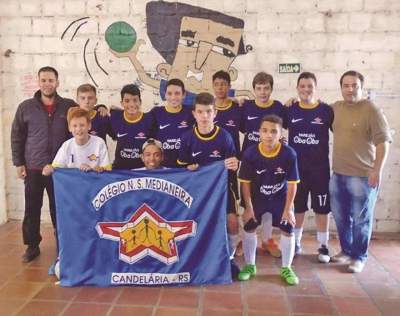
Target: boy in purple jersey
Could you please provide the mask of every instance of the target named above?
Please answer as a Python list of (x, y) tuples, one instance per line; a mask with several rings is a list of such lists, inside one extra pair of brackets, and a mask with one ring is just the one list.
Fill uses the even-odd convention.
[(199, 166), (208, 164), (217, 161), (224, 160), (225, 166), (229, 171), (227, 221), (227, 226), (229, 241), (231, 261), (231, 267), (232, 277), (236, 279), (238, 270), (233, 260), (234, 252), (236, 248), (238, 240), (238, 222), (236, 214), (237, 210), (236, 200), (232, 188), (233, 174), (238, 168), (238, 160), (236, 157), (236, 152), (233, 140), (229, 133), (221, 127), (214, 125), (214, 121), (216, 114), (214, 100), (213, 96), (207, 93), (199, 93), (196, 97), (193, 109), (193, 115), (196, 121), (196, 126), (191, 130), (182, 135), (181, 146), (178, 157), (178, 164), (185, 166), (190, 170), (196, 170)]
[[(285, 107), (278, 101), (270, 98), (273, 90), (274, 81), (272, 76), (264, 72), (260, 72), (255, 75), (252, 84), (256, 100), (245, 100), (242, 110), (241, 132), (245, 134), (242, 149), (242, 153), (251, 145), (259, 143), (259, 130), (261, 119), (266, 115), (274, 114), (284, 119), (285, 115)], [(277, 243), (272, 237), (272, 232), (273, 228), (272, 223), (272, 218), (270, 214), (265, 212), (262, 229), (262, 248), (275, 257), (281, 257), (281, 252)]]
[(164, 155), (164, 160), (163, 165), (170, 168), (177, 167), (178, 152), (181, 145), (181, 135), (186, 131), (192, 129), (194, 122), (190, 107), (182, 107), (182, 102), (185, 96), (185, 90), (183, 82), (178, 79), (172, 79), (168, 81), (165, 94), (166, 102), (165, 106), (161, 107), (155, 107), (149, 112), (153, 115), (155, 122), (155, 137), (162, 142)]
[(240, 281), (246, 281), (257, 274), (255, 262), (257, 242), (256, 227), (263, 223), (263, 214), (272, 213), (273, 225), (280, 228), (281, 234), (282, 267), (280, 271), (281, 277), (290, 285), (297, 285), (299, 281), (291, 266), (294, 255), (294, 249), (295, 243), (293, 231), (295, 220), (293, 209), (293, 203), (299, 178), (298, 174), (296, 154), (292, 148), (279, 142), (282, 132), (282, 119), (275, 115), (267, 115), (262, 119), (259, 131), (260, 143), (250, 147), (242, 154), (242, 161), (239, 173), (239, 180), (241, 184), (242, 199), (245, 205), (243, 216), (244, 225), (243, 246), (244, 256), (246, 265), (242, 269), (238, 277)]
[[(90, 113), (91, 124), (91, 128), (89, 134), (101, 137), (105, 142), (107, 134), (111, 136), (111, 129), (110, 120), (107, 114), (108, 110), (104, 105), (99, 105), (100, 108), (96, 112), (95, 107), (97, 102), (96, 89), (93, 85), (89, 84), (81, 84), (77, 89), (77, 102), (80, 108), (85, 110)], [(106, 113), (100, 113), (100, 111), (104, 111)], [(100, 110), (101, 107), (105, 110)]]
[(297, 83), (297, 90), (300, 101), (296, 102), (286, 109), (287, 115), (287, 126), (289, 134), (289, 145), (297, 152), (301, 182), (298, 187), (297, 193), (294, 201), (295, 209), (296, 225), (294, 230), (296, 243), (295, 248), (295, 255), (302, 253), (301, 242), (305, 213), (309, 209), (308, 204), (308, 198), (311, 194), (311, 208), (314, 210), (317, 229), (317, 239), (319, 243), (318, 254), (318, 260), (324, 264), (330, 261), (328, 246), (329, 234), (329, 219), (328, 215), (330, 211), (329, 188), (330, 173), (329, 152), (329, 133), (333, 120), (333, 112), (331, 107), (327, 104), (316, 101), (315, 97), (317, 81), (315, 75), (309, 72), (302, 72), (298, 78)]
[(140, 157), (141, 148), (147, 139), (152, 136), (152, 132), (154, 121), (153, 116), (148, 113), (141, 112), (141, 97), (139, 88), (136, 85), (130, 84), (123, 87), (121, 91), (121, 104), (125, 111), (113, 110), (112, 109), (110, 118), (113, 138), (117, 140), (115, 155), (115, 159), (113, 165), (113, 169), (133, 169), (143, 167), (144, 165)]

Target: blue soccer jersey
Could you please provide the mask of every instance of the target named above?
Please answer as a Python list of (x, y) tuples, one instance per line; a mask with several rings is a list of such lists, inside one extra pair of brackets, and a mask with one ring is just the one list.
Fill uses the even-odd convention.
[(261, 143), (250, 147), (243, 153), (241, 165), (239, 173), (239, 182), (251, 183), (251, 195), (254, 211), (258, 213), (263, 213), (267, 207), (272, 209), (274, 205), (282, 205), (282, 201), (286, 200), (287, 186), (287, 182), (298, 183), (299, 178), (296, 155), (295, 151), (290, 146), (279, 144), (277, 149), (274, 153), (268, 154), (263, 151)]
[(291, 107), (286, 108), (287, 122), (287, 126), (289, 134), (289, 145), (297, 152), (299, 167), (303, 170), (308, 170), (311, 168), (329, 166), (329, 130), (331, 127), (333, 120), (333, 111), (331, 107), (324, 103), (318, 103), (312, 106), (306, 106), (296, 101)]
[(91, 118), (91, 128), (89, 132), (92, 136), (93, 135), (100, 137), (106, 142), (106, 136), (108, 133), (108, 135), (112, 136), (112, 133), (110, 119), (108, 116), (103, 117), (96, 111), (92, 111), (90, 116)]
[(238, 106), (238, 104), (229, 99), (226, 99), (223, 105), (220, 106), (216, 105), (217, 113), (214, 123), (219, 126), (223, 128), (229, 132), (234, 142), (237, 154), (241, 153), (240, 152), (240, 140), (239, 135), (241, 120), (241, 107)]
[(181, 142), (181, 147), (178, 156), (178, 163), (181, 165), (197, 164), (204, 165), (217, 161), (236, 156), (235, 146), (232, 138), (228, 132), (216, 125), (214, 129), (208, 136), (201, 135), (196, 127), (182, 135)]
[(134, 121), (128, 120), (125, 115), (125, 112), (116, 110), (118, 111), (111, 111), (111, 115), (110, 120), (113, 134), (117, 142), (116, 146), (115, 157), (113, 168), (118, 169), (130, 169), (139, 168), (144, 166), (140, 156), (142, 146), (147, 139), (152, 136), (152, 132), (154, 124), (153, 116), (148, 113), (141, 113), (140, 117)]
[(176, 111), (171, 111), (171, 109), (164, 107), (155, 107), (149, 112), (153, 115), (155, 123), (155, 138), (162, 142), (163, 146), (163, 152), (164, 156), (163, 165), (170, 168), (177, 167), (178, 152), (181, 145), (181, 137), (183, 133), (193, 128), (194, 120), (190, 107), (182, 107)]
[(259, 143), (259, 131), (261, 119), (266, 115), (274, 114), (280, 117), (284, 120), (285, 118), (285, 108), (279, 101), (270, 99), (267, 104), (263, 105), (259, 104), (254, 100), (246, 100), (243, 106), (242, 113), (241, 127), (241, 131), (245, 134), (244, 140), (242, 148), (242, 153), (251, 145)]

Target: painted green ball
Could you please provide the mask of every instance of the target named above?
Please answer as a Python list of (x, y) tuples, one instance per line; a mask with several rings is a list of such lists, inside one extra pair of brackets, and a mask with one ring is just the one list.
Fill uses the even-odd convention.
[(115, 51), (121, 53), (128, 52), (134, 45), (136, 41), (137, 37), (135, 29), (127, 23), (122, 21), (118, 21), (111, 24), (107, 29), (105, 35), (105, 39), (110, 48)]

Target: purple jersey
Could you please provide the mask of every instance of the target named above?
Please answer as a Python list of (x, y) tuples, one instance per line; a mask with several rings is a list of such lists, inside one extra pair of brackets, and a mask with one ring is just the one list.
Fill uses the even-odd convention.
[(264, 116), (273, 114), (281, 117), (283, 121), (285, 117), (285, 108), (279, 101), (271, 99), (266, 105), (261, 105), (257, 104), (255, 100), (246, 100), (242, 108), (242, 113), (241, 130), (245, 135), (243, 144), (242, 149), (243, 153), (249, 146), (254, 144), (258, 144), (260, 140), (259, 135), (260, 122)]
[(300, 169), (305, 170), (321, 166), (329, 166), (329, 130), (331, 127), (333, 120), (333, 111), (331, 107), (324, 103), (319, 103), (313, 107), (307, 107), (297, 102), (290, 107), (286, 108), (287, 122), (287, 126), (289, 134), (289, 145), (296, 151)]
[(100, 137), (106, 142), (106, 136), (107, 134), (113, 137), (113, 135), (111, 130), (111, 126), (110, 119), (108, 116), (102, 117), (99, 112), (95, 111), (94, 110), (91, 114), (91, 128), (89, 132), (92, 136), (93, 135)]
[(144, 166), (140, 156), (142, 146), (147, 139), (152, 136), (152, 132), (154, 124), (153, 116), (148, 113), (141, 113), (140, 117), (134, 121), (128, 120), (125, 115), (125, 112), (116, 110), (118, 111), (111, 111), (111, 116), (110, 118), (113, 135), (115, 136), (117, 142), (116, 146), (115, 157), (113, 168), (118, 169), (130, 169), (139, 168)]
[(240, 140), (239, 135), (241, 120), (241, 109), (238, 104), (227, 98), (227, 102), (222, 106), (216, 106), (217, 112), (216, 119), (215, 117), (214, 123), (219, 126), (223, 128), (229, 132), (234, 142), (237, 154), (241, 153), (240, 152)]
[(236, 156), (235, 146), (232, 138), (228, 132), (216, 125), (214, 129), (208, 136), (201, 135), (196, 127), (182, 135), (181, 142), (181, 146), (178, 157), (178, 163), (181, 165), (197, 164), (202, 165)]
[(187, 107), (181, 107), (178, 111), (174, 112), (165, 107), (155, 107), (149, 112), (153, 115), (155, 123), (155, 138), (162, 142), (164, 158), (163, 165), (167, 167), (177, 167), (178, 152), (181, 145), (181, 137), (183, 133), (193, 128), (194, 120), (191, 110)]
[(288, 182), (299, 183), (299, 177), (297, 165), (296, 153), (290, 146), (279, 144), (277, 150), (273, 154), (268, 154), (263, 151), (261, 143), (257, 145), (253, 145), (243, 152), (239, 176), (239, 182), (251, 183), (251, 192), (254, 211), (262, 213), (268, 204), (275, 203), (281, 204), (282, 200), (286, 199), (287, 185)]

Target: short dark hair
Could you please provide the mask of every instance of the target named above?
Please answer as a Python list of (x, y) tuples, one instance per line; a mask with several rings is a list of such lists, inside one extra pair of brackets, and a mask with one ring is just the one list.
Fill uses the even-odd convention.
[(260, 125), (260, 129), (264, 122), (269, 122), (277, 124), (282, 128), (283, 122), (282, 118), (276, 115), (272, 114), (268, 115), (265, 115), (261, 120)]
[(138, 96), (140, 101), (141, 101), (141, 94), (139, 89), (136, 85), (132, 84), (128, 84), (123, 87), (120, 93), (121, 95), (121, 100), (122, 100), (125, 94), (129, 94), (134, 96), (136, 95)]
[(254, 90), (256, 84), (265, 84), (269, 83), (271, 87), (272, 90), (273, 88), (274, 81), (272, 75), (269, 74), (265, 72), (259, 72), (254, 76), (252, 84)]
[(179, 79), (175, 78), (171, 79), (167, 82), (166, 88), (168, 88), (168, 86), (172, 85), (181, 87), (182, 91), (182, 93), (185, 93), (185, 87), (183, 81)]
[(78, 87), (77, 90), (77, 96), (80, 93), (90, 92), (94, 92), (95, 95), (97, 91), (96, 92), (96, 87), (92, 85), (87, 83), (88, 84), (83, 84)]
[(299, 76), (297, 82), (297, 86), (298, 86), (301, 79), (313, 79), (315, 83), (316, 86), (317, 84), (317, 80), (315, 74), (310, 72), (302, 72)]
[(43, 66), (45, 67), (41, 67), (38, 72), (38, 75), (39, 77), (40, 73), (45, 72), (50, 72), (54, 73), (54, 74), (57, 80), (58, 78), (58, 71), (54, 68), (50, 66)]
[(196, 108), (196, 104), (205, 105), (213, 105), (213, 107), (215, 106), (214, 103), (214, 97), (210, 94), (206, 92), (203, 92), (196, 95), (195, 101), (193, 105), (193, 110), (197, 109)]
[(364, 81), (364, 77), (360, 72), (352, 70), (346, 72), (341, 76), (340, 81), (340, 87), (342, 87), (342, 83), (345, 76), (351, 76), (356, 77), (360, 80), (361, 84), (361, 88), (363, 87)]
[(231, 84), (231, 80), (230, 75), (229, 73), (223, 70), (221, 70), (217, 72), (212, 76), (212, 80), (213, 82), (217, 79), (221, 79), (227, 81), (229, 85)]

